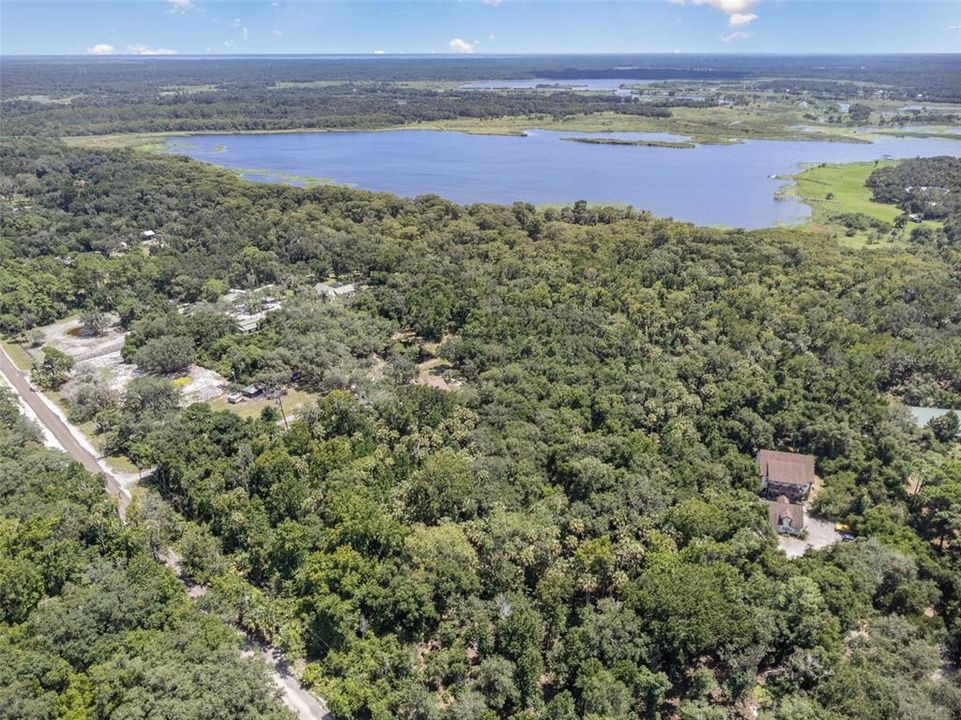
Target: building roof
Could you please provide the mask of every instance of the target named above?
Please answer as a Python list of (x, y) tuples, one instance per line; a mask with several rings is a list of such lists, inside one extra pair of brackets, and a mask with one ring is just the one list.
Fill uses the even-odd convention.
[(804, 516), (804, 506), (800, 504), (790, 503), (786, 497), (782, 495), (775, 501), (769, 502), (769, 520), (772, 525), (779, 526), (781, 522), (782, 518), (789, 518), (791, 527), (799, 530), (803, 528), (805, 523)]
[(347, 283), (336, 281), (328, 281), (316, 284), (315, 289), (320, 293), (332, 298), (347, 295), (352, 293), (356, 290), (356, 286), (352, 283)]
[(814, 467), (814, 457), (810, 455), (776, 451), (763, 449), (759, 451), (756, 458), (762, 476), (776, 483), (799, 485), (813, 484), (815, 480)]
[(244, 316), (237, 319), (236, 322), (237, 327), (241, 332), (248, 333), (256, 330), (259, 322), (263, 315), (260, 313), (250, 316)]

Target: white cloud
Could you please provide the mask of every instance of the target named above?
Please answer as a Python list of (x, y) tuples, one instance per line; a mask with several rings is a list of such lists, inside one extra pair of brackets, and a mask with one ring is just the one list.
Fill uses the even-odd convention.
[(374, 50), (373, 53), (375, 55), (383, 55), (387, 53), (384, 50), (380, 49), (378, 49), (378, 50)]
[(168, 0), (171, 6), (171, 12), (183, 14), (193, 6), (191, 0)]
[(961, 23), (957, 23), (957, 24), (948, 25), (947, 30), (961, 30)]
[(249, 37), (249, 35), (248, 28), (245, 26), (241, 28), (241, 34), (244, 41), (246, 41)]
[(128, 44), (125, 50), (126, 54), (135, 55), (173, 55), (177, 54), (177, 50), (162, 48), (153, 48), (142, 43)]
[(491, 42), (496, 41), (496, 36), (494, 33), (490, 33), (487, 40)]
[[(733, 28), (745, 28), (758, 19), (758, 15), (749, 11), (761, 1), (759, 0), (690, 0), (691, 4), (698, 6), (707, 6), (726, 14), (728, 18), (728, 27)], [(752, 34), (740, 30), (721, 36), (721, 41), (728, 42), (745, 39)], [(671, 4), (682, 5), (687, 4), (687, 0), (668, 0)]]
[(760, 1), (758, 0), (692, 0), (694, 5), (707, 5), (729, 15), (744, 13), (748, 11)]
[(115, 50), (114, 46), (106, 43), (98, 43), (88, 49), (88, 52), (95, 55), (106, 55), (113, 54)]
[(283, 31), (278, 29), (274, 29), (271, 33), (274, 37), (279, 37), (277, 38), (283, 37)]
[(474, 45), (471, 43), (466, 41), (461, 38), (454, 38), (448, 42), (448, 45), (453, 52), (463, 54), (469, 54), (474, 52)]
[(481, 0), (481, 1), (484, 5), (493, 6), (497, 6), (506, 1), (504, 0)]
[(753, 13), (744, 14), (740, 13), (731, 14), (728, 21), (729, 27), (736, 28), (747, 26), (759, 17)]

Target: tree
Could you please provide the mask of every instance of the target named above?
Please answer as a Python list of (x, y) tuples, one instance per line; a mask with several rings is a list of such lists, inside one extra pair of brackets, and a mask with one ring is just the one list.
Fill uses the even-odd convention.
[(477, 668), (477, 686), (491, 707), (497, 710), (503, 710), (510, 705), (517, 702), (519, 698), (519, 693), (513, 677), (515, 668), (513, 663), (497, 654), (483, 660)]
[(105, 313), (96, 309), (92, 309), (83, 312), (80, 317), (80, 324), (82, 329), (82, 333), (86, 336), (93, 337), (102, 335), (108, 324), (108, 319)]
[(421, 468), (416, 471), (411, 478), (407, 499), (413, 518), (426, 523), (436, 523), (443, 518), (458, 519), (471, 513), (474, 509), (473, 490), (475, 481), (470, 459), (466, 454), (445, 450), (429, 457)]
[(43, 346), (42, 351), (42, 356), (39, 363), (35, 361), (32, 371), (32, 378), (39, 386), (45, 389), (58, 389), (66, 382), (74, 365), (74, 360), (67, 354), (51, 346)]
[(931, 419), (928, 424), (937, 439), (942, 442), (950, 442), (957, 439), (961, 425), (957, 412), (952, 411), (943, 415)]
[(166, 335), (159, 338), (148, 340), (134, 355), (134, 362), (141, 368), (148, 372), (166, 374), (182, 371), (191, 365), (195, 358), (194, 346), (190, 339), (182, 336)]
[(128, 385), (124, 393), (121, 406), (124, 413), (129, 415), (138, 420), (149, 418), (161, 418), (179, 406), (180, 393), (178, 389), (168, 381), (158, 378), (143, 377), (133, 379)]
[(118, 407), (118, 394), (107, 384), (98, 380), (79, 384), (70, 399), (70, 417), (74, 422), (83, 423), (94, 419), (99, 415), (114, 409)]
[(872, 111), (871, 107), (862, 103), (852, 103), (849, 108), (848, 113), (851, 120), (857, 124), (864, 124), (869, 121)]
[(579, 704), (583, 715), (627, 720), (631, 709), (631, 695), (629, 689), (596, 659), (590, 659), (579, 670), (575, 684), (580, 696)]
[(180, 544), (183, 571), (190, 577), (200, 582), (206, 582), (225, 570), (225, 565), (218, 542), (207, 529), (191, 523), (185, 528)]
[(751, 613), (738, 598), (740, 583), (736, 573), (728, 566), (693, 564), (668, 556), (654, 563), (643, 573), (632, 593), (634, 604), (639, 615), (647, 619), (656, 638), (665, 666), (678, 670), (689, 660), (702, 654), (719, 652), (722, 647), (745, 645), (751, 640)]
[(226, 290), (226, 285), (222, 280), (215, 278), (207, 278), (201, 287), (200, 295), (203, 300), (211, 303), (215, 302), (223, 295)]

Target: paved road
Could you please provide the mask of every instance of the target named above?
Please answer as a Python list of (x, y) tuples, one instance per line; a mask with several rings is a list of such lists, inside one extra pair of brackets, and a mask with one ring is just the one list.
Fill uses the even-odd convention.
[[(79, 462), (89, 471), (104, 477), (107, 490), (118, 502), (118, 510), (122, 518), (132, 498), (125, 479), (102, 464), (78, 431), (68, 424), (56, 408), (39, 392), (33, 390), (29, 381), (10, 359), (4, 349), (0, 347), (0, 372), (8, 384), (12, 386), (37, 420), (72, 458)], [(265, 659), (273, 682), (281, 690), (283, 702), (302, 720), (323, 720), (330, 717), (324, 702), (301, 687), (296, 678), (290, 673), (289, 668), (281, 653), (274, 649), (263, 645), (246, 636), (248, 652), (255, 648)], [(174, 552), (169, 550), (163, 562), (180, 577), (180, 560)], [(188, 585), (188, 593), (194, 598), (203, 594), (207, 591), (203, 586)]]

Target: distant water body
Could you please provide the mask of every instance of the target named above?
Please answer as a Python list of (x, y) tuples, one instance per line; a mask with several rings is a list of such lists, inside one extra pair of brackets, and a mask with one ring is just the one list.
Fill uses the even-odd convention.
[(630, 86), (645, 85), (668, 81), (664, 79), (597, 78), (575, 78), (571, 79), (541, 78), (534, 79), (473, 81), (460, 86), (464, 89), (486, 90), (517, 89), (530, 89), (541, 87), (554, 89), (558, 88), (600, 91), (615, 91), (624, 86)]
[(167, 138), (169, 150), (238, 171), (247, 179), (295, 184), (303, 177), (327, 178), (336, 183), (409, 197), (433, 193), (461, 203), (502, 203), (569, 204), (580, 199), (597, 203), (622, 204), (697, 224), (757, 228), (800, 222), (809, 215), (809, 208), (795, 199), (775, 199), (775, 192), (786, 182), (770, 176), (795, 174), (802, 163), (870, 161), (887, 157), (904, 158), (941, 155), (961, 156), (961, 139), (880, 137), (874, 144), (753, 140), (733, 145), (700, 145), (692, 149), (582, 143), (563, 140), (572, 137), (635, 140), (680, 141), (682, 137), (653, 133), (620, 133), (596, 134), (532, 130), (525, 136), (494, 136), (435, 131), (324, 132), (280, 134), (226, 134)]

